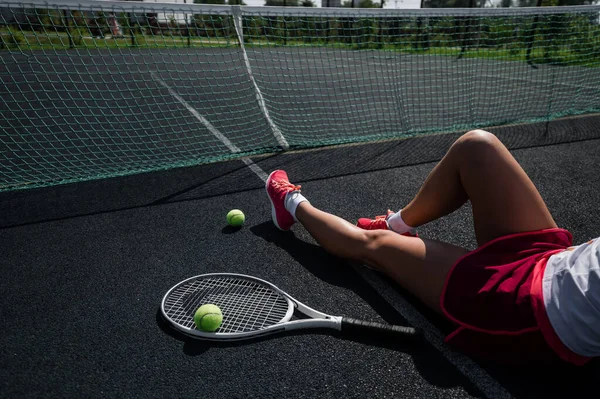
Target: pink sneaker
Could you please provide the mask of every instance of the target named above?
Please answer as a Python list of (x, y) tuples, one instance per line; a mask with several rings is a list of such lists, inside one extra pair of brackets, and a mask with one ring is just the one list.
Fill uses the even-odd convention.
[(388, 230), (389, 228), (388, 224), (386, 220), (389, 215), (393, 214), (392, 210), (388, 210), (386, 215), (380, 215), (375, 217), (375, 219), (364, 218), (360, 218), (357, 223), (357, 227), (367, 230), (371, 230), (382, 229)]
[[(386, 215), (380, 215), (375, 217), (375, 219), (364, 218), (360, 218), (357, 223), (357, 227), (367, 230), (373, 230), (380, 229), (391, 230), (388, 225), (387, 218), (395, 212), (388, 210)], [(401, 234), (402, 235), (412, 237), (418, 237), (417, 233), (406, 232)]]
[(290, 183), (286, 172), (282, 170), (276, 170), (271, 173), (267, 179), (265, 187), (272, 206), (272, 219), (277, 228), (284, 231), (289, 230), (294, 223), (294, 219), (290, 212), (285, 209), (284, 202), (286, 196), (289, 192), (300, 191), (301, 186), (297, 186)]

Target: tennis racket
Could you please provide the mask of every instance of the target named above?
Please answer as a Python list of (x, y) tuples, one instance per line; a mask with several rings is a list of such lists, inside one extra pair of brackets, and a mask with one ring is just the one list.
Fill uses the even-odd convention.
[[(317, 328), (331, 328), (352, 335), (363, 336), (369, 334), (381, 335), (404, 340), (414, 340), (420, 337), (420, 332), (416, 328), (383, 324), (324, 314), (301, 303), (269, 282), (247, 275), (223, 273), (201, 275), (189, 278), (172, 287), (164, 296), (161, 306), (161, 311), (166, 320), (177, 330), (191, 337), (200, 339), (233, 341), (256, 338), (260, 336), (294, 330)], [(195, 312), (202, 304), (215, 304), (222, 310), (223, 318), (221, 326), (214, 332), (204, 332), (196, 328), (193, 318)], [(297, 310), (305, 318), (291, 320)]]

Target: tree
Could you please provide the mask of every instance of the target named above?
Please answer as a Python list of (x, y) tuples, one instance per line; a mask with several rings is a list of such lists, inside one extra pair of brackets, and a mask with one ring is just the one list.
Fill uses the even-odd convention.
[[(382, 4), (378, 3), (377, 3), (372, 0), (359, 0), (357, 5), (356, 1), (354, 1), (356, 8), (380, 8)], [(342, 7), (351, 8), (352, 8), (352, 1), (354, 0), (347, 0), (342, 3)]]
[[(192, 21), (192, 29), (195, 36), (210, 37), (224, 37), (228, 40), (232, 33), (232, 27), (231, 29), (229, 18), (218, 15), (194, 14)], [(193, 3), (198, 4), (207, 4), (222, 5), (226, 4), (226, 0), (193, 0)]]
[(300, 6), (305, 7), (316, 7), (316, 4), (311, 0), (302, 0), (302, 3), (301, 1)]
[(266, 0), (265, 6), (294, 6), (294, 7), (298, 6), (298, 0)]
[[(423, 0), (423, 8), (469, 8), (471, 0)], [(486, 0), (474, 0), (473, 8), (480, 8), (484, 6)]]

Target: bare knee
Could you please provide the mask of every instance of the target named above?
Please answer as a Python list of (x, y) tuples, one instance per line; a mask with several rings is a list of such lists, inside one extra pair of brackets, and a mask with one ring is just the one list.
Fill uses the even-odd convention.
[(454, 143), (451, 150), (458, 154), (459, 158), (462, 163), (479, 164), (483, 162), (490, 161), (494, 154), (505, 148), (504, 146), (496, 136), (489, 132), (480, 129), (470, 131), (464, 134), (458, 139)]
[(362, 262), (377, 269), (382, 269), (382, 263), (380, 257), (380, 251), (387, 241), (389, 236), (398, 234), (388, 230), (371, 230), (369, 231), (365, 231), (363, 235), (363, 245), (360, 246), (361, 250), (357, 252), (357, 256), (355, 260)]
[(487, 131), (479, 129), (475, 129), (477, 130), (472, 130), (464, 134), (458, 139), (456, 140), (455, 145), (466, 147), (476, 147), (495, 146), (500, 143), (497, 137), (493, 134)]

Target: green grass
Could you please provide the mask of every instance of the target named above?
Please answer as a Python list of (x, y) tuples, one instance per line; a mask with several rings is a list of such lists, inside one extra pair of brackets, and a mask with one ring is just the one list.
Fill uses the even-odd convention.
[[(374, 41), (359, 43), (353, 42), (347, 43), (340, 41), (327, 42), (323, 40), (307, 43), (301, 40), (286, 40), (280, 39), (276, 41), (252, 40), (245, 45), (249, 47), (276, 46), (299, 47), (323, 47), (358, 50), (375, 50), (385, 52), (398, 52), (415, 55), (458, 57), (461, 53), (461, 48), (457, 46), (419, 48), (415, 48), (412, 43), (402, 42), (394, 43), (387, 42), (381, 43)], [(533, 63), (549, 63), (559, 65), (584, 66), (591, 67), (600, 67), (600, 45), (594, 53), (590, 52), (580, 54), (562, 47), (550, 50), (540, 47), (539, 43), (531, 48), (530, 59)], [(462, 58), (470, 58), (527, 62), (527, 48), (513, 46), (512, 48), (496, 47), (470, 47), (462, 54)]]
[(133, 41), (130, 35), (117, 38), (107, 36), (105, 38), (91, 37), (89, 33), (80, 33), (74, 30), (70, 35), (65, 32), (53, 32), (41, 33), (30, 31), (21, 32), (0, 27), (0, 34), (6, 43), (6, 38), (17, 36), (17, 41), (11, 39), (10, 44), (5, 46), (4, 50), (17, 50), (21, 51), (36, 50), (58, 50), (81, 49), (107, 49), (137, 47), (142, 48), (170, 48), (193, 47), (228, 47), (237, 45), (237, 40), (230, 38), (189, 37), (172, 36), (135, 35)]
[[(69, 50), (76, 49), (80, 50), (128, 48), (151, 49), (180, 48), (226, 48), (239, 46), (235, 37), (211, 37), (168, 35), (159, 36), (137, 34), (133, 36), (125, 36), (118, 38), (109, 37), (99, 38), (91, 37), (87, 30), (73, 29), (70, 33), (53, 31), (41, 33), (30, 31), (19, 31), (13, 28), (2, 27), (0, 31), (0, 51)], [(461, 48), (456, 46), (432, 46), (426, 49), (415, 48), (414, 43), (409, 40), (394, 42), (384, 41), (380, 43), (377, 35), (373, 34), (361, 37), (350, 37), (314, 38), (310, 42), (305, 38), (284, 39), (284, 37), (246, 36), (246, 47), (254, 48), (280, 46), (293, 47), (321, 47), (354, 50), (372, 50), (419, 55), (458, 57), (461, 53)], [(556, 46), (550, 49), (542, 47), (538, 42), (533, 47), (529, 59), (535, 63), (552, 63), (550, 64), (595, 67), (600, 67), (600, 46), (595, 46), (596, 50), (592, 53), (579, 53), (566, 46)], [(526, 47), (513, 46), (512, 48), (499, 47), (470, 47), (462, 54), (462, 58), (491, 59), (495, 60), (527, 62)]]

